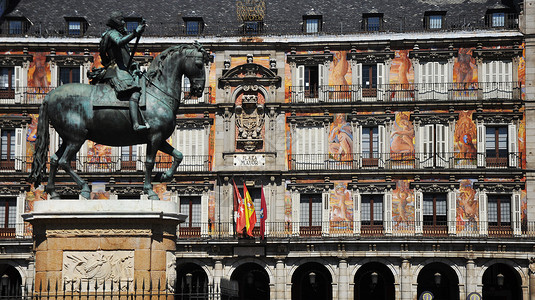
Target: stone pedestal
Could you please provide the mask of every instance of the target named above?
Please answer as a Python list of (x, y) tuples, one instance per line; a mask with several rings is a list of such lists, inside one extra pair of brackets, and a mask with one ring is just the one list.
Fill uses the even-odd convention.
[(35, 203), (33, 212), (23, 216), (33, 225), (34, 235), (35, 267), (35, 288), (50, 289), (67, 290), (111, 290), (112, 282), (115, 290), (132, 290), (135, 284), (140, 288), (144, 281), (146, 289), (152, 281), (152, 289), (164, 290), (173, 286), (176, 279), (176, 266), (174, 253), (176, 246), (176, 229), (179, 222), (184, 221), (185, 216), (179, 214), (177, 204), (172, 202), (141, 200), (44, 200)]

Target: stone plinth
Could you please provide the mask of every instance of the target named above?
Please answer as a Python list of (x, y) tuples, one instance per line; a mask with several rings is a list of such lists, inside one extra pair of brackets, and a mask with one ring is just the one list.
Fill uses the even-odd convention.
[(166, 288), (166, 282), (173, 284), (176, 276), (174, 253), (176, 246), (176, 228), (179, 223), (184, 221), (186, 216), (178, 214), (178, 205), (173, 202), (142, 200), (44, 200), (35, 203), (33, 212), (23, 215), (25, 219), (33, 225), (35, 260), (35, 281), (37, 288), (41, 282), (44, 289), (49, 283), (52, 288), (57, 282), (60, 290), (65, 283), (66, 289), (80, 289), (80, 281), (83, 289), (87, 289), (87, 282), (90, 281), (90, 289), (103, 288), (110, 289), (113, 281), (116, 290), (120, 285), (123, 291), (127, 283), (131, 290), (135, 282), (140, 286), (144, 280), (146, 286), (151, 280), (154, 287), (158, 287), (158, 280), (162, 290)]

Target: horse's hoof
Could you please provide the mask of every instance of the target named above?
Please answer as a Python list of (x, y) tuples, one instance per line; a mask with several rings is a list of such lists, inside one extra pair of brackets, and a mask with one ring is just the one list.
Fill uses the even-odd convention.
[(151, 200), (160, 200), (158, 194), (156, 194), (153, 190), (149, 190), (147, 191), (148, 199)]

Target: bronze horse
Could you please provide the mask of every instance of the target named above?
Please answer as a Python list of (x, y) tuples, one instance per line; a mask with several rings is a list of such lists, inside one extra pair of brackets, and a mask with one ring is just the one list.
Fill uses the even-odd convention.
[(143, 190), (151, 200), (159, 200), (158, 196), (152, 189), (151, 178), (157, 152), (161, 151), (173, 157), (173, 165), (161, 176), (161, 180), (170, 180), (183, 158), (182, 153), (172, 147), (166, 140), (175, 130), (176, 115), (180, 102), (182, 75), (187, 76), (191, 84), (191, 94), (198, 97), (202, 96), (205, 83), (205, 72), (204, 65), (208, 59), (208, 54), (199, 44), (170, 47), (157, 56), (149, 67), (146, 77), (148, 83), (145, 90), (146, 108), (143, 112), (145, 121), (150, 125), (150, 130), (134, 133), (128, 109), (107, 108), (93, 109), (93, 102), (98, 94), (102, 95), (102, 86), (73, 83), (63, 85), (48, 93), (39, 111), (36, 148), (29, 178), (31, 182), (41, 183), (46, 171), (46, 163), (49, 144), (49, 121), (62, 139), (59, 150), (50, 157), (50, 172), (46, 189), (52, 199), (58, 199), (59, 195), (55, 190), (55, 177), (59, 166), (63, 168), (81, 188), (81, 195), (86, 198), (90, 198), (90, 187), (71, 167), (70, 163), (86, 140), (91, 140), (100, 144), (112, 146), (123, 146), (139, 144), (147, 144)]

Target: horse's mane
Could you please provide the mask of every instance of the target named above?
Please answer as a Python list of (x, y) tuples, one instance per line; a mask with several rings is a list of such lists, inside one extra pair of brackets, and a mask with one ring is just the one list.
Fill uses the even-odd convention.
[(207, 56), (206, 50), (204, 50), (200, 44), (196, 43), (192, 44), (184, 44), (170, 47), (165, 50), (158, 55), (149, 66), (147, 73), (150, 79), (159, 79), (163, 72), (166, 66), (166, 60), (171, 57), (176, 53), (182, 53), (183, 51), (188, 49), (197, 50), (203, 54), (203, 56)]

